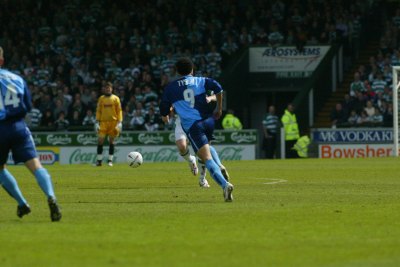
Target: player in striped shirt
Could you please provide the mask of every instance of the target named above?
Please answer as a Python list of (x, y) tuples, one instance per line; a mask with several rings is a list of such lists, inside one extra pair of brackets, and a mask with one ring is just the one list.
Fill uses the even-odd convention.
[(28, 112), (27, 116), (29, 116), (30, 120), (30, 128), (34, 128), (40, 126), (41, 122), (41, 119), (43, 115), (41, 111), (35, 106), (37, 105), (34, 101), (32, 104), (32, 108), (30, 112)]
[(264, 135), (264, 148), (266, 152), (266, 158), (270, 158), (270, 159), (274, 158), (276, 147), (277, 135), (280, 125), (278, 116), (275, 113), (275, 106), (271, 105), (268, 109), (268, 112), (262, 122)]

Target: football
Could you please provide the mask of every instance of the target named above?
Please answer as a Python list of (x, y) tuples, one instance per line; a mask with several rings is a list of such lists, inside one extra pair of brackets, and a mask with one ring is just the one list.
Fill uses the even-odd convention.
[(135, 168), (139, 167), (143, 162), (143, 158), (141, 154), (140, 153), (136, 151), (131, 151), (127, 156), (127, 161), (130, 167)]

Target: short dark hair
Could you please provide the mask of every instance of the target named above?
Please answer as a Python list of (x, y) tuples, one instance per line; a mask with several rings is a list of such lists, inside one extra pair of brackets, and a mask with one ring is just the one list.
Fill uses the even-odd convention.
[(178, 59), (175, 65), (177, 70), (178, 74), (183, 75), (187, 75), (191, 73), (193, 69), (194, 66), (193, 63), (190, 58), (184, 57), (179, 59)]
[(111, 87), (112, 90), (113, 88), (113, 84), (112, 83), (107, 81), (103, 81), (102, 88), (102, 90), (107, 89), (105, 88)]

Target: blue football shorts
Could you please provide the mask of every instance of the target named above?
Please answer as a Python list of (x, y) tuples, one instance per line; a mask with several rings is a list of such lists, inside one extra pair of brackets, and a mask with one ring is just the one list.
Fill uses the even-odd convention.
[(37, 155), (35, 145), (30, 131), (26, 125), (24, 121), (18, 121), (16, 122), (0, 122), (0, 165), (4, 165), (7, 161), (9, 152), (11, 151), (13, 159), (16, 164), (21, 162), (25, 162), (38, 156)]
[(190, 142), (195, 153), (202, 147), (207, 144), (212, 140), (213, 140), (213, 133), (215, 125), (215, 120), (211, 117), (204, 120), (198, 121), (194, 123), (186, 134)]

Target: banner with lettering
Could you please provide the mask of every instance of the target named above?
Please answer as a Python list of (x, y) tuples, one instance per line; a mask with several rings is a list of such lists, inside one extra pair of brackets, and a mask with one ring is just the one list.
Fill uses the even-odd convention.
[[(43, 165), (53, 165), (54, 163), (59, 161), (60, 149), (59, 147), (55, 147), (51, 146), (53, 147), (38, 147), (37, 150), (37, 155), (39, 159)], [(13, 165), (14, 163), (12, 156), (12, 155), (11, 151), (8, 156), (7, 163), (7, 165)]]
[[(145, 163), (156, 162), (170, 162), (183, 161), (182, 157), (179, 154), (175, 145), (151, 146), (141, 146), (134, 145), (130, 146), (116, 146), (114, 153), (114, 162), (126, 162), (126, 155), (132, 151), (137, 151), (141, 153)], [(97, 155), (96, 150), (96, 146), (68, 146), (60, 148), (60, 164), (95, 164)], [(215, 147), (222, 161), (229, 160), (255, 160), (255, 145), (215, 145)], [(103, 154), (108, 155), (108, 147), (105, 145)]]
[[(97, 135), (92, 132), (75, 132), (67, 133), (48, 132), (44, 133), (33, 133), (33, 138), (36, 146), (78, 146), (97, 145)], [(123, 132), (115, 142), (119, 146), (141, 145), (145, 146), (158, 145), (171, 145), (175, 144), (174, 133), (169, 131), (151, 132), (135, 131), (137, 132)], [(212, 143), (217, 144), (257, 144), (257, 130), (228, 131), (222, 130), (218, 130), (214, 132), (215, 139)]]
[(313, 72), (320, 63), (327, 53), (330, 47), (331, 46), (306, 46), (301, 52), (295, 47), (251, 47), (249, 50), (249, 71), (254, 73), (259, 72)]
[(352, 144), (359, 143), (361, 144), (366, 143), (376, 143), (378, 144), (393, 143), (393, 128), (349, 128), (337, 129), (326, 128), (322, 129), (312, 129), (312, 140), (314, 143), (325, 144), (354, 143)]
[(378, 157), (389, 157), (394, 155), (393, 145), (387, 144), (344, 144), (338, 145), (326, 144), (322, 144), (318, 146), (319, 154), (319, 158), (355, 158)]

